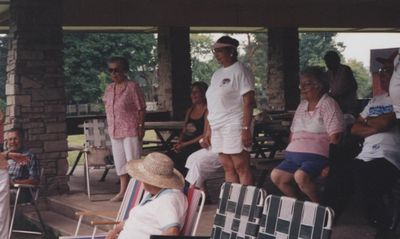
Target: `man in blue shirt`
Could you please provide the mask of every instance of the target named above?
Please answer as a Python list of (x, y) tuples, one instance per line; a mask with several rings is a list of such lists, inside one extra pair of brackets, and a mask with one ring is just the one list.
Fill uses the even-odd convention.
[(32, 184), (34, 185), (39, 184), (40, 176), (40, 167), (39, 162), (35, 156), (28, 150), (24, 148), (23, 143), (24, 133), (22, 129), (18, 128), (14, 128), (6, 131), (6, 143), (8, 152), (19, 153), (26, 155), (30, 159), (26, 165), (17, 164), (15, 161), (11, 160), (8, 161), (9, 165), (9, 169), (8, 170), (11, 184)]

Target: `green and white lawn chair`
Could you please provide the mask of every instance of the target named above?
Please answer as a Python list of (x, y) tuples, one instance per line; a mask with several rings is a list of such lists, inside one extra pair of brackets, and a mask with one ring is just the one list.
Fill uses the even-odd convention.
[(221, 187), (219, 199), (219, 203), (214, 222), (211, 238), (215, 239), (226, 238), (235, 238), (237, 237), (251, 239), (255, 239), (259, 229), (259, 224), (263, 208), (264, 201), (267, 193), (262, 189), (253, 186), (249, 186), (233, 183), (224, 183)]
[[(218, 206), (212, 231), (211, 239), (234, 238), (238, 238), (255, 239), (259, 230), (260, 221), (261, 219), (266, 193), (264, 190), (253, 186), (249, 186), (233, 183), (224, 183), (221, 187)], [(152, 235), (150, 239), (173, 239), (177, 238), (182, 239), (190, 238), (197, 239), (201, 239), (210, 238), (210, 236), (206, 237), (202, 236), (191, 236), (187, 235), (179, 236), (164, 236)]]
[(332, 208), (320, 206), (319, 204), (307, 201), (305, 202), (288, 197), (282, 196), (269, 195), (265, 201), (262, 219), (261, 220), (259, 233), (257, 239), (291, 238), (314, 239), (329, 239), (331, 235), (331, 229), (334, 216)]

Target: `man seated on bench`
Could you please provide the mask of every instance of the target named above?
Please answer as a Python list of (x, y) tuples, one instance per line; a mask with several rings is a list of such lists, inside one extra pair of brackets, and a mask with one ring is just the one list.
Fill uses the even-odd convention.
[(394, 231), (390, 230), (392, 215), (395, 210), (385, 203), (384, 196), (391, 193), (392, 188), (396, 182), (400, 172), (400, 151), (399, 147), (400, 139), (399, 130), (396, 125), (396, 115), (394, 109), (392, 100), (388, 93), (389, 86), (393, 69), (393, 65), (389, 65), (390, 69), (381, 69), (379, 81), (380, 86), (384, 93), (373, 97), (361, 113), (352, 128), (352, 134), (364, 138), (364, 141), (361, 153), (356, 158), (356, 173), (357, 185), (363, 195), (362, 203), (365, 209), (368, 219), (377, 226), (377, 234), (376, 238), (397, 238)]
[(25, 148), (23, 142), (24, 137), (24, 133), (23, 129), (19, 128), (12, 128), (6, 132), (6, 140), (7, 152), (20, 153), (26, 155), (29, 159), (28, 163), (24, 165), (18, 164), (15, 161), (11, 160), (8, 161), (9, 165), (9, 169), (8, 170), (11, 184), (30, 184), (35, 185), (39, 184), (40, 178), (40, 167), (39, 162), (35, 156), (35, 155)]
[(129, 175), (138, 180), (143, 182), (145, 189), (148, 193), (139, 205), (131, 209), (128, 219), (124, 222), (119, 223), (116, 227), (108, 232), (106, 239), (128, 239), (132, 238), (139, 239), (147, 239), (152, 235), (179, 235), (184, 224), (188, 203), (186, 197), (182, 191), (184, 184), (184, 178), (177, 170), (173, 168), (174, 163), (169, 157), (161, 153), (154, 152), (147, 155), (144, 160), (132, 160), (127, 163), (127, 171)]

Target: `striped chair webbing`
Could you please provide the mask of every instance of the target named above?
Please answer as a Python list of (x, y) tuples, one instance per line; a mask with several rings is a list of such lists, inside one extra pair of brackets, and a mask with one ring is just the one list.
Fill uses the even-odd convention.
[(129, 213), (132, 208), (139, 204), (143, 197), (145, 191), (144, 188), (143, 183), (139, 181), (131, 178), (125, 193), (124, 198), (121, 204), (119, 211), (117, 215), (116, 221), (122, 221), (126, 220), (129, 216)]
[(186, 213), (185, 224), (183, 228), (182, 227), (181, 235), (184, 236), (193, 236), (195, 235), (199, 218), (201, 215), (203, 208), (205, 200), (205, 196), (204, 192), (192, 186), (193, 187), (190, 187), (187, 194), (188, 204), (187, 215)]
[(240, 184), (230, 183), (224, 183), (221, 188), (219, 199), (219, 203), (214, 222), (211, 238), (217, 239), (228, 238), (240, 238), (251, 239), (256, 238), (258, 232), (260, 219), (261, 219), (266, 192), (262, 189), (252, 186), (245, 186)]
[(260, 224), (260, 229), (257, 238), (260, 239), (276, 239), (280, 238), (297, 239), (328, 239), (331, 235), (331, 228), (334, 214), (331, 208), (321, 206), (317, 203), (300, 201), (289, 197), (269, 195), (265, 201), (265, 203), (262, 218)]
[(107, 123), (105, 119), (94, 119), (90, 120), (86, 120), (84, 123), (84, 130), (86, 146), (90, 146), (97, 147), (107, 148), (111, 149), (111, 141), (108, 132), (107, 127)]

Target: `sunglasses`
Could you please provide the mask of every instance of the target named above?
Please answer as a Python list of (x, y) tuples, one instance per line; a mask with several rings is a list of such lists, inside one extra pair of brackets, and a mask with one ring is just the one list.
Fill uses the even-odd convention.
[(118, 73), (122, 72), (121, 69), (117, 68), (108, 68), (109, 73)]

